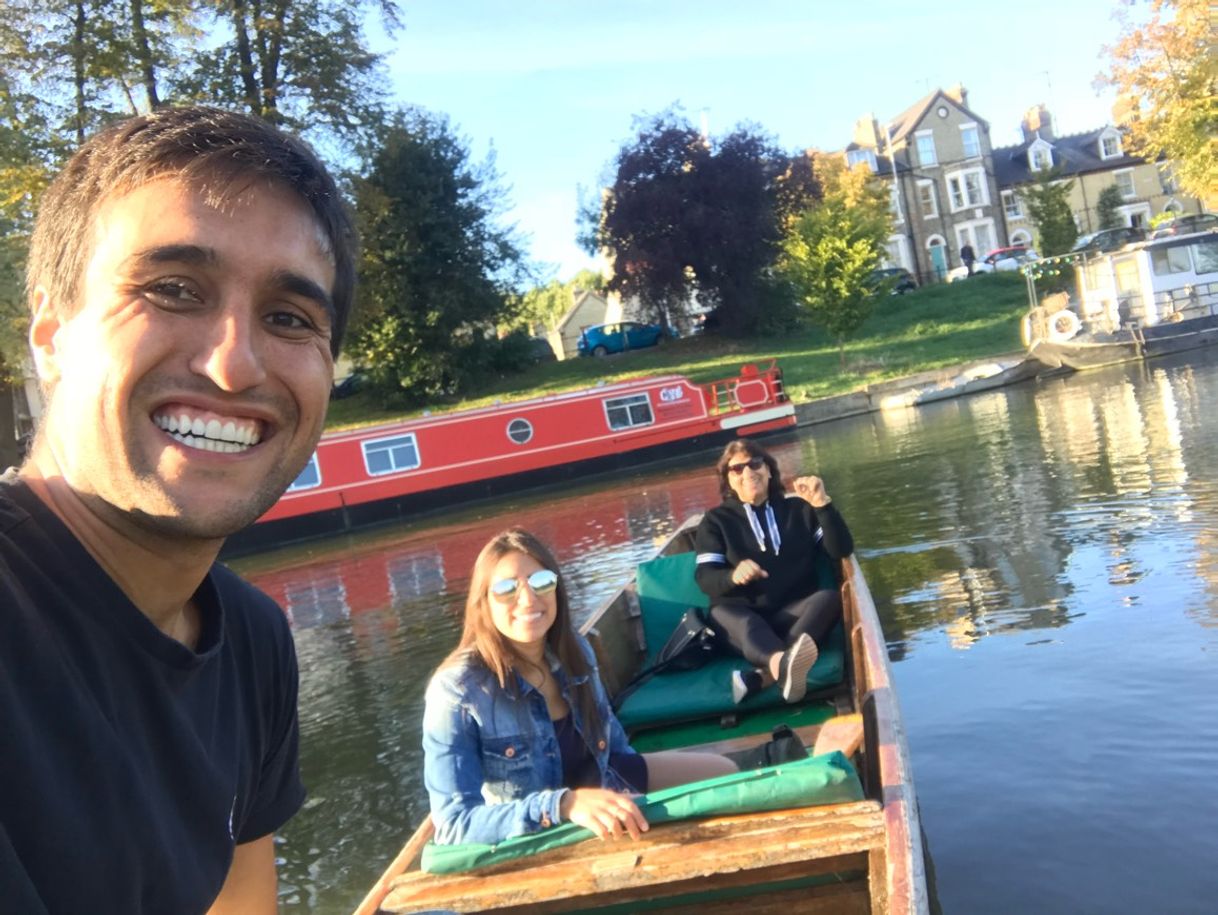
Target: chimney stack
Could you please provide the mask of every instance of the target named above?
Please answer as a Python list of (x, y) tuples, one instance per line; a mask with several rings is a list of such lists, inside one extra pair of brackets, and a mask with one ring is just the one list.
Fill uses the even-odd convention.
[(948, 89), (944, 90), (944, 94), (955, 101), (964, 108), (968, 108), (968, 94), (966, 89), (962, 83), (958, 83)]
[(1025, 142), (1031, 141), (1037, 135), (1048, 141), (1053, 141), (1054, 135), (1052, 117), (1046, 106), (1041, 103), (1028, 109), (1024, 116), (1021, 127)]
[(869, 113), (856, 121), (853, 134), (853, 142), (861, 147), (875, 149), (879, 149), (881, 144), (881, 136), (879, 126), (873, 114)]

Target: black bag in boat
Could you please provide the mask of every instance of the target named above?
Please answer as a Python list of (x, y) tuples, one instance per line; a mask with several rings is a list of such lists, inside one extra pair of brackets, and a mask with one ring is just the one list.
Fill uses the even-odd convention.
[(658, 673), (695, 670), (703, 666), (715, 653), (715, 632), (704, 620), (698, 608), (690, 608), (682, 616), (674, 630), (658, 653), (654, 664), (641, 671), (614, 697), (613, 706), (615, 712), (630, 694)]

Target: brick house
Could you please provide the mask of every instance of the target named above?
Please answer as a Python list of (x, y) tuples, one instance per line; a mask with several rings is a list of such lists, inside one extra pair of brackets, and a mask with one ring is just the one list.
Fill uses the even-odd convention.
[(1008, 244), (994, 168), (988, 123), (969, 109), (965, 88), (958, 86), (948, 90), (936, 89), (882, 127), (871, 115), (863, 118), (855, 125), (854, 140), (844, 151), (848, 164), (867, 163), (878, 176), (890, 183), (893, 199), (894, 231), (887, 244), (889, 263), (909, 269), (921, 283), (940, 281), (949, 269), (960, 264), (959, 251), (968, 243), (979, 260), (991, 249)]
[(993, 149), (993, 162), (1000, 189), (1004, 219), (1012, 242), (1036, 242), (1036, 231), (1019, 193), (1021, 187), (1034, 183), (1038, 172), (1051, 168), (1061, 169), (1061, 180), (1073, 180), (1069, 203), (1081, 235), (1100, 229), (1097, 205), (1101, 191), (1112, 184), (1120, 189), (1122, 202), (1117, 211), (1123, 226), (1148, 227), (1152, 217), (1165, 212), (1196, 213), (1203, 209), (1199, 200), (1178, 194), (1166, 163), (1150, 163), (1125, 151), (1123, 134), (1119, 127), (1108, 125), (1095, 130), (1057, 137), (1050, 114), (1043, 105), (1028, 109), (1021, 125), (1023, 141), (1017, 145)]

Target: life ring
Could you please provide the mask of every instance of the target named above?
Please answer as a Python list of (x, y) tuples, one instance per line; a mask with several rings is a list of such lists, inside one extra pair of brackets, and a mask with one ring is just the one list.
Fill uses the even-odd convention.
[(1032, 343), (1032, 338), (1031, 315), (1025, 315), (1021, 322), (1021, 339), (1025, 347), (1030, 347)]
[(1081, 325), (1079, 318), (1074, 312), (1067, 309), (1063, 309), (1050, 316), (1048, 320), (1050, 338), (1057, 342), (1064, 342), (1072, 338), (1079, 332)]

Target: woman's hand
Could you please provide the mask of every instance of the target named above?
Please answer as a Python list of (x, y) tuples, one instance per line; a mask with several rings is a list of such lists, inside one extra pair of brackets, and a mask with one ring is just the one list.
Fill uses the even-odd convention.
[(756, 580), (768, 577), (768, 573), (756, 562), (751, 559), (744, 559), (732, 570), (731, 579), (734, 584), (740, 586), (748, 584)]
[(567, 790), (560, 801), (560, 813), (563, 820), (585, 827), (602, 839), (611, 837), (616, 840), (626, 833), (636, 840), (649, 829), (649, 825), (633, 800), (628, 795), (604, 789), (583, 788)]
[(822, 479), (817, 476), (809, 475), (796, 478), (793, 483), (796, 494), (807, 501), (815, 508), (820, 508), (829, 504), (831, 500), (827, 493)]

